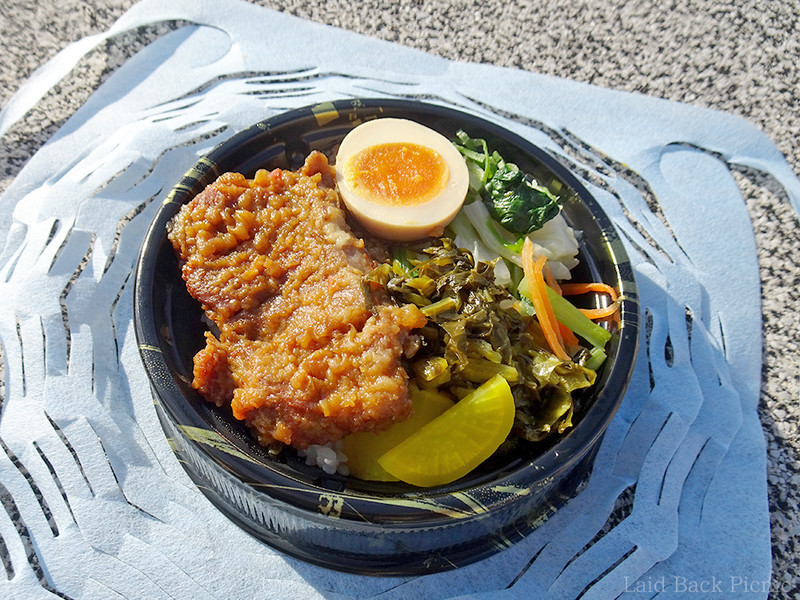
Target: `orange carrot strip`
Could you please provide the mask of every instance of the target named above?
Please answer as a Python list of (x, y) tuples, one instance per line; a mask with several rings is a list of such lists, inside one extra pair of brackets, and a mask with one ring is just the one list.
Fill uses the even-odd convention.
[(578, 295), (592, 292), (596, 292), (608, 294), (614, 303), (618, 299), (618, 295), (615, 289), (605, 283), (599, 282), (591, 282), (587, 283), (562, 283), (561, 288), (564, 295)]
[(553, 275), (551, 270), (548, 265), (545, 264), (543, 271), (545, 281), (549, 287), (550, 287), (560, 295), (563, 295), (562, 290), (559, 284)]
[(579, 341), (574, 333), (566, 326), (559, 322), (559, 330), (563, 341), (565, 345), (573, 347), (579, 346)]
[(554, 317), (550, 303), (547, 297), (542, 269), (547, 258), (540, 256), (535, 262), (533, 258), (533, 248), (531, 240), (527, 237), (524, 242), (521, 254), (523, 271), (529, 285), (531, 298), (539, 322), (552, 352), (561, 360), (571, 360), (569, 356), (564, 349), (558, 327), (558, 323)]
[(619, 301), (615, 300), (612, 304), (607, 307), (594, 309), (580, 309), (584, 315), (593, 320), (603, 319), (612, 316), (619, 308)]

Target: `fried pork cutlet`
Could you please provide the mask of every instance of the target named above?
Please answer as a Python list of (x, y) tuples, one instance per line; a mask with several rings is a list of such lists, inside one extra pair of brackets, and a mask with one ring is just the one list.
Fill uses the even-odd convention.
[(183, 278), (191, 295), (200, 302), (208, 318), (215, 324), (219, 334), (206, 332), (206, 345), (194, 358), (194, 387), (209, 401), (219, 406), (230, 405), (234, 416), (247, 422), (264, 445), (277, 441), (300, 448), (337, 440), (352, 432), (380, 430), (409, 417), (411, 406), (401, 357), (412, 330), (425, 325), (425, 317), (414, 305), (396, 306), (363, 286), (363, 275), (375, 266), (362, 241), (350, 232), (335, 189), (333, 171), (324, 155), (314, 151), (299, 171), (259, 171), (252, 180), (234, 172), (223, 175), (182, 208), (170, 224), (169, 237), (180, 259)]

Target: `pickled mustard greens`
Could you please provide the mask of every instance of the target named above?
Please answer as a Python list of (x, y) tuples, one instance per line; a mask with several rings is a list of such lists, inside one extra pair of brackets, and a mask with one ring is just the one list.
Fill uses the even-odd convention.
[(462, 398), (496, 375), (500, 375), (510, 384), (516, 407), (512, 437), (532, 441), (541, 441), (555, 433), (562, 433), (571, 426), (574, 409), (573, 392), (592, 386), (596, 373), (580, 363), (590, 355), (587, 350), (579, 350), (574, 360), (560, 360), (549, 350), (538, 322), (505, 287), (495, 283), (493, 264), (474, 260), (470, 252), (455, 246), (449, 238), (440, 238), (431, 245), (420, 249), (407, 248), (403, 259), (379, 266), (367, 278), (374, 285), (385, 287), (398, 302), (416, 304), (428, 318), (428, 325), (418, 331), (423, 341), (411, 364), (414, 381), (422, 388), (446, 392), (457, 398)]

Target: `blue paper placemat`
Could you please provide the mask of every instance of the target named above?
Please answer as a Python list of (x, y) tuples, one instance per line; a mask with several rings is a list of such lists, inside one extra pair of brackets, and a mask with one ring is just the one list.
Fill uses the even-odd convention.
[[(32, 159), (2, 197), (0, 334), (6, 359), (6, 396), (0, 423), (0, 502), (0, 552), (9, 577), (0, 584), (4, 596), (195, 598), (227, 597), (314, 598), (666, 598), (686, 595), (766, 598), (770, 580), (770, 543), (765, 474), (765, 445), (757, 413), (761, 368), (761, 321), (759, 279), (752, 225), (731, 169), (748, 168), (769, 174), (784, 187), (796, 210), (800, 204), (800, 184), (772, 143), (753, 126), (729, 115), (509, 69), (454, 62), (230, 0), (146, 1), (134, 6), (105, 35), (78, 41), (41, 68), (0, 114), (0, 134), (6, 131), (87, 52), (108, 37), (148, 24), (179, 19), (188, 23), (146, 47), (115, 73)], [(592, 477), (579, 495), (522, 542), (489, 559), (454, 572), (411, 578), (362, 577), (329, 571), (285, 557), (248, 536), (220, 514), (192, 484), (172, 454), (155, 415), (131, 326), (132, 272), (144, 232), (169, 187), (203, 154), (244, 127), (282, 111), (305, 105), (357, 97), (404, 97), (448, 105), (489, 118), (537, 143), (578, 173), (616, 224), (635, 266), (645, 326), (632, 384), (602, 444)]]

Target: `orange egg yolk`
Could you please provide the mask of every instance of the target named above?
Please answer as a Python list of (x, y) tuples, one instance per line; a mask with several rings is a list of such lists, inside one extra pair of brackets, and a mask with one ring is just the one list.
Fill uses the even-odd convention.
[(439, 153), (428, 147), (412, 143), (395, 142), (375, 145), (362, 150), (349, 159), (346, 177), (349, 184), (360, 196), (375, 203), (390, 206), (415, 206), (426, 202), (438, 196), (447, 185), (449, 178), (449, 170), (444, 160)]

